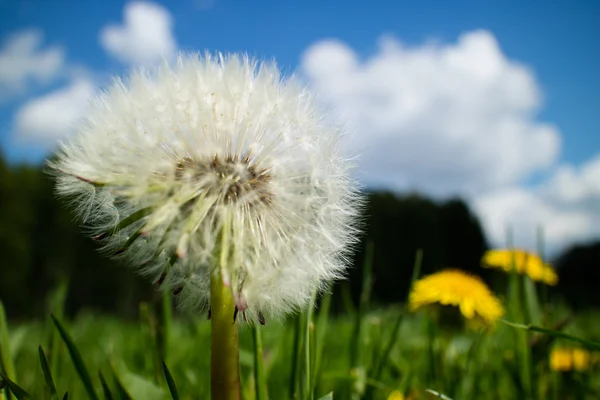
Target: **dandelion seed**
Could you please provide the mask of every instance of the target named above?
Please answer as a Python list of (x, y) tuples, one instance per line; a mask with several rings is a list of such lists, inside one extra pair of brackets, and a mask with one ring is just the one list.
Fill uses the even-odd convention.
[[(117, 81), (95, 100), (74, 136), (63, 143), (57, 159), (49, 165), (57, 178), (57, 193), (74, 199), (75, 209), (92, 236), (102, 243), (105, 252), (125, 260), (166, 290), (172, 291), (183, 307), (207, 308), (209, 304), (211, 267), (221, 265), (219, 272), (226, 286), (231, 288), (238, 311), (250, 320), (264, 323), (265, 318), (277, 318), (307, 306), (314, 288), (322, 289), (344, 275), (349, 252), (357, 237), (356, 218), (361, 203), (355, 182), (350, 178), (351, 164), (341, 149), (342, 128), (329, 121), (309, 94), (294, 78), (284, 80), (276, 66), (237, 55), (206, 57), (182, 56), (174, 67), (164, 67), (155, 73), (134, 72), (127, 81)], [(221, 263), (214, 259), (216, 248), (223, 249)]]
[(552, 267), (548, 264), (544, 263), (542, 259), (536, 254), (518, 249), (515, 250), (501, 249), (487, 251), (484, 255), (482, 262), (483, 266), (489, 268), (498, 268), (510, 273), (514, 265), (516, 269), (517, 273), (528, 275), (532, 280), (536, 281), (543, 282), (549, 285), (556, 285), (558, 282), (558, 276)]
[(448, 269), (427, 276), (417, 281), (409, 295), (409, 310), (413, 312), (427, 306), (439, 304), (445, 306), (452, 306), (457, 307), (465, 318), (488, 327), (492, 327), (504, 313), (502, 305), (481, 279), (458, 270)]

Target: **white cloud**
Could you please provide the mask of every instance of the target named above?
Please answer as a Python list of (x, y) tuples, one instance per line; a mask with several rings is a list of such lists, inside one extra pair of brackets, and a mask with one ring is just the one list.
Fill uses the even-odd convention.
[(560, 206), (567, 207), (588, 208), (594, 205), (597, 207), (595, 211), (600, 212), (600, 154), (593, 158), (581, 166), (577, 167), (570, 165), (561, 165), (557, 170), (554, 176), (546, 183), (542, 189), (543, 194), (552, 199), (553, 202)]
[(168, 10), (157, 4), (142, 2), (133, 2), (126, 5), (124, 11), (124, 20), (123, 25), (109, 25), (103, 28), (100, 33), (100, 43), (105, 50), (120, 61), (127, 64), (139, 66), (146, 66), (158, 63), (164, 58), (169, 59), (175, 54), (177, 47), (172, 31), (172, 18)]
[(543, 230), (545, 246), (551, 254), (555, 254), (569, 244), (578, 241), (587, 239), (600, 233), (597, 228), (600, 219), (588, 210), (584, 209), (567, 208), (553, 205), (551, 199), (541, 194), (539, 190), (528, 190), (524, 188), (514, 187), (500, 190), (483, 195), (474, 199), (472, 203), (481, 220), (487, 235), (497, 247), (507, 245), (507, 230), (510, 226), (513, 236), (513, 244), (519, 247), (536, 250), (537, 246), (537, 230), (540, 226)]
[(536, 245), (535, 226), (543, 226), (545, 239), (551, 252), (555, 254), (571, 243), (600, 237), (600, 154), (585, 163), (578, 167), (565, 164), (558, 166), (550, 178), (533, 188), (514, 187), (501, 189), (475, 198), (473, 203), (480, 216), (489, 236), (498, 243), (502, 243), (506, 235), (506, 228), (509, 224), (518, 234), (516, 243), (530, 249), (534, 249)]
[(560, 147), (560, 135), (555, 127), (535, 120), (534, 116), (540, 106), (541, 95), (533, 75), (527, 67), (506, 58), (492, 35), (485, 31), (474, 31), (461, 36), (457, 43), (446, 44), (430, 43), (415, 47), (408, 47), (392, 37), (381, 38), (377, 53), (362, 61), (353, 50), (343, 43), (333, 40), (318, 42), (305, 52), (302, 62), (304, 71), (323, 99), (347, 117), (351, 129), (356, 132), (352, 144), (362, 152), (361, 170), (369, 183), (422, 190), (438, 196), (460, 193), (473, 194), (522, 181), (533, 172), (551, 166), (556, 160)]
[[(491, 32), (479, 30), (464, 34), (454, 43), (432, 42), (417, 46), (408, 46), (390, 36), (381, 38), (377, 51), (364, 59), (347, 45), (337, 40), (320, 41), (308, 48), (301, 59), (304, 73), (323, 101), (348, 120), (350, 144), (362, 154), (359, 161), (360, 177), (369, 185), (386, 187), (398, 190), (418, 190), (440, 198), (459, 195), (467, 199), (480, 217), (489, 239), (497, 246), (506, 245), (506, 227), (512, 226), (515, 245), (535, 250), (537, 227), (543, 226), (548, 251), (554, 254), (573, 242), (600, 236), (600, 156), (580, 167), (557, 165), (561, 144), (561, 136), (557, 128), (535, 118), (542, 105), (541, 91), (531, 69), (505, 56)], [(539, 171), (555, 171), (551, 178), (535, 187), (525, 185), (526, 180)]]
[(24, 92), (30, 83), (46, 84), (59, 75), (64, 66), (65, 60), (64, 50), (59, 46), (41, 47), (44, 37), (41, 31), (34, 29), (30, 29), (13, 34), (4, 42), (0, 51), (0, 100), (6, 99), (14, 95)]
[(18, 140), (41, 146), (54, 145), (58, 139), (67, 135), (73, 131), (73, 125), (82, 115), (88, 103), (95, 91), (95, 88), (91, 81), (84, 78), (80, 78), (72, 82), (67, 86), (43, 96), (30, 100), (19, 109), (14, 118), (14, 128)]

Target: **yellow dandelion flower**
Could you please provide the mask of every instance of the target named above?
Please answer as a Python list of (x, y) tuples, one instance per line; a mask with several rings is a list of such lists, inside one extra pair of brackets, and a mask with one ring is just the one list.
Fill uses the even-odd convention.
[(415, 311), (425, 306), (435, 304), (448, 305), (458, 307), (463, 316), (468, 320), (483, 322), (484, 326), (491, 327), (504, 313), (503, 307), (499, 301), (480, 278), (455, 269), (447, 269), (422, 278), (416, 282), (409, 296), (409, 311)]
[(541, 259), (537, 254), (518, 249), (512, 250), (506, 249), (488, 250), (484, 255), (482, 261), (483, 266), (489, 268), (498, 268), (510, 273), (514, 263), (517, 273), (528, 275), (532, 280), (536, 281), (543, 282), (549, 285), (556, 285), (558, 282), (558, 276), (552, 267)]
[(573, 350), (572, 356), (573, 360), (573, 366), (575, 370), (580, 371), (584, 371), (590, 368), (590, 364), (591, 357), (589, 352), (583, 349), (577, 348)]
[(553, 349), (550, 355), (550, 368), (555, 371), (564, 372), (572, 370), (572, 361), (571, 352), (567, 349), (562, 349), (556, 348), (558, 349)]
[(387, 400), (405, 400), (405, 398), (403, 394), (399, 391), (397, 390), (395, 390), (391, 392), (387, 398)]
[(586, 349), (576, 348), (571, 349), (567, 348), (554, 348), (550, 355), (550, 368), (555, 371), (564, 372), (575, 370), (576, 371), (584, 371), (590, 369), (592, 356)]

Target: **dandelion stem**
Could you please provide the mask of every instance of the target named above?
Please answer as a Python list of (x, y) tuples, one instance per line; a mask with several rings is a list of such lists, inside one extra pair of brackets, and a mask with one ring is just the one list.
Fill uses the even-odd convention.
[(211, 397), (214, 400), (237, 400), (241, 398), (240, 392), (238, 334), (237, 324), (232, 321), (235, 305), (231, 289), (224, 281), (222, 273), (228, 261), (230, 248), (228, 239), (229, 224), (224, 220), (222, 237), (216, 258), (220, 267), (212, 269), (210, 283), (211, 307)]

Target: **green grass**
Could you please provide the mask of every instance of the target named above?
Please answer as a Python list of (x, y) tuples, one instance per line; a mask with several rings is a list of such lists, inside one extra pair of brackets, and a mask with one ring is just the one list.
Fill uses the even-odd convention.
[[(330, 316), (331, 295), (323, 296), (319, 310), (311, 310), (282, 322), (268, 321), (267, 326), (240, 326), (240, 363), (243, 400), (317, 400), (336, 399), (369, 400), (387, 399), (392, 391), (403, 393), (407, 399), (503, 399), (535, 400), (600, 399), (600, 310), (574, 314), (565, 306), (539, 302), (534, 283), (527, 278), (512, 276), (504, 302), (508, 307), (505, 323), (499, 323), (492, 332), (484, 333), (466, 329), (460, 324), (445, 322), (436, 325), (425, 313), (409, 314), (402, 303), (388, 308), (374, 308), (370, 299), (372, 278), (370, 274), (371, 252), (367, 251), (362, 292), (358, 306), (346, 302), (347, 312), (341, 316)], [(140, 304), (139, 320), (121, 320), (108, 315), (82, 313), (73, 321), (66, 321), (62, 312), (67, 286), (62, 283), (48, 300), (51, 313), (46, 320), (7, 326), (0, 301), (0, 399), (143, 399), (210, 399), (210, 323), (204, 315), (194, 318), (173, 314), (171, 300), (165, 296), (155, 304)], [(585, 372), (558, 373), (549, 369), (549, 354), (554, 345), (588, 347), (596, 364)], [(419, 251), (414, 266), (413, 281), (419, 276), (421, 255)]]
[[(388, 354), (382, 354), (388, 346), (390, 333), (394, 332), (402, 307), (368, 312), (362, 319), (359, 363), (355, 355), (355, 316), (328, 318), (326, 331), (308, 337), (322, 339), (322, 343), (310, 348), (320, 350), (318, 371), (311, 375), (317, 399), (333, 390), (334, 398), (363, 398), (369, 388), (368, 395), (375, 399), (385, 399), (394, 388), (403, 392), (420, 391), (422, 398), (437, 398), (432, 394), (426, 394), (425, 389), (431, 389), (453, 399), (524, 399), (525, 392), (537, 399), (566, 399), (565, 393), (572, 391), (574, 398), (600, 398), (600, 376), (597, 368), (584, 374), (559, 374), (549, 371), (547, 359), (551, 343), (545, 343), (543, 348), (530, 348), (533, 389), (524, 386), (518, 354), (520, 341), (515, 340), (515, 328), (500, 324), (492, 334), (484, 335), (463, 330), (439, 329), (431, 343), (421, 314), (404, 316), (397, 331), (397, 339)], [(64, 340), (53, 348), (53, 330), (47, 329), (47, 322), (31, 322), (9, 327), (10, 353), (15, 369), (10, 373), (19, 378), (14, 381), (35, 399), (50, 399), (51, 394), (46, 383), (50, 374), (60, 399), (68, 390), (70, 399), (93, 398), (81, 377), (81, 367), (87, 370), (95, 396), (105, 398), (100, 372), (112, 398), (153, 399), (173, 398), (163, 365), (154, 361), (160, 345), (146, 316), (138, 321), (122, 321), (109, 316), (82, 313), (75, 321), (63, 322), (64, 328), (76, 346), (81, 357), (78, 369)], [(204, 317), (197, 320), (176, 318), (169, 325), (169, 343), (163, 351), (171, 382), (180, 399), (209, 399), (210, 324)], [(270, 399), (287, 399), (293, 364), (295, 323), (272, 323), (261, 328), (265, 373)], [(243, 326), (240, 331), (241, 370), (244, 399), (255, 399), (254, 370), (256, 365), (252, 328)], [(578, 317), (565, 331), (579, 336), (594, 339), (600, 338), (600, 313), (589, 313)], [(47, 357), (46, 368), (41, 367), (39, 344)], [(430, 347), (436, 372), (434, 380), (430, 374)], [(567, 314), (567, 309), (554, 312), (558, 320)], [(304, 349), (301, 345), (300, 361), (304, 360)], [(379, 362), (384, 359), (384, 366), (379, 372)], [(371, 379), (376, 368), (378, 380)], [(535, 333), (526, 332), (530, 340)], [(299, 388), (306, 384), (300, 379)], [(55, 365), (52, 374), (49, 365)]]

